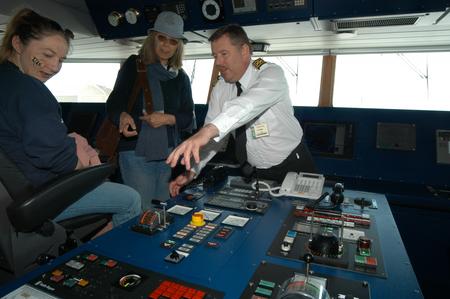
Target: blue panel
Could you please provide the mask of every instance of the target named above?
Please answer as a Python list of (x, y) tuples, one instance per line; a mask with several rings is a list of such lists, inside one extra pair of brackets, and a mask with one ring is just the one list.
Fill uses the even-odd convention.
[[(269, 9), (268, 4), (272, 2), (280, 2), (282, 1), (268, 0), (257, 1), (257, 11), (244, 13), (234, 14), (233, 9), (232, 2), (219, 0), (223, 4), (222, 9), (222, 17), (215, 21), (209, 21), (202, 16), (201, 3), (203, 2), (199, 0), (169, 0), (165, 1), (151, 0), (142, 1), (134, 0), (123, 1), (121, 0), (86, 0), (87, 5), (99, 33), (102, 38), (109, 39), (143, 36), (147, 35), (147, 30), (153, 26), (154, 18), (160, 10), (175, 10), (185, 18), (185, 31), (201, 30), (217, 28), (226, 24), (233, 23), (238, 23), (242, 25), (252, 25), (299, 21), (308, 20), (312, 14), (312, 7), (309, 0), (305, 0), (305, 6), (289, 9)], [(119, 26), (115, 27), (108, 24), (107, 17), (112, 11), (116, 11), (122, 14), (129, 8), (133, 8), (141, 12), (141, 16), (136, 24), (133, 25), (128, 23), (124, 20)], [(182, 13), (180, 7), (184, 7)]]
[(338, 18), (387, 15), (399, 14), (431, 12), (436, 11), (444, 11), (448, 4), (448, 0), (364, 0), (342, 0), (338, 1), (332, 0), (314, 0), (314, 15), (321, 19)]
[[(450, 174), (450, 165), (436, 164), (436, 149), (435, 130), (440, 129), (450, 129), (450, 123), (449, 112), (429, 111), (419, 111), (376, 109), (334, 108), (319, 108), (297, 107), (295, 111), (297, 118), (302, 122), (308, 120), (331, 121), (352, 122), (354, 126), (355, 141), (354, 148), (354, 156), (352, 160), (334, 159), (316, 156), (315, 160), (320, 170), (325, 174), (377, 180), (448, 186)], [(416, 124), (416, 151), (409, 151), (376, 149), (377, 122)]]
[[(160, 244), (189, 222), (191, 214), (184, 216), (175, 216), (175, 223), (169, 227), (167, 231), (150, 236), (133, 232), (129, 229), (134, 220), (126, 224), (70, 253), (70, 257), (85, 250), (142, 268), (162, 273), (189, 282), (194, 283), (225, 292), (225, 299), (238, 299), (261, 260), (293, 268), (303, 272), (306, 268), (302, 261), (289, 260), (266, 255), (268, 249), (274, 238), (292, 207), (292, 202), (288, 199), (277, 198), (273, 200), (271, 207), (264, 216), (248, 214), (251, 218), (244, 228), (236, 228), (228, 239), (220, 242), (220, 248), (208, 248), (203, 244), (197, 245), (188, 257), (177, 264), (165, 262), (163, 258), (169, 254), (170, 250), (161, 248)], [(334, 275), (342, 278), (368, 282), (372, 299), (408, 298), (413, 299), (423, 299), (422, 294), (385, 197), (379, 194), (363, 192), (345, 191), (347, 197), (362, 197), (375, 199), (379, 209), (367, 211), (375, 221), (380, 237), (380, 244), (383, 254), (387, 275), (386, 279), (315, 264), (311, 266), (316, 275)], [(58, 264), (68, 259), (69, 255), (58, 259), (49, 266), (45, 266), (31, 274), (25, 276), (21, 279), (0, 289), (0, 296), (37, 275), (50, 270)], [(218, 224), (232, 212), (225, 211), (213, 222)], [(203, 207), (201, 198), (197, 203), (197, 208)], [(188, 205), (192, 204), (181, 200), (177, 204)], [(240, 215), (247, 215), (243, 211)], [(171, 199), (169, 206), (173, 204)]]
[[(355, 139), (352, 159), (340, 159), (316, 156), (314, 157), (319, 170), (324, 174), (360, 179), (367, 179), (377, 181), (432, 185), (445, 187), (449, 187), (450, 165), (436, 163), (436, 143), (435, 130), (440, 129), (450, 130), (450, 112), (436, 111), (422, 111), (379, 109), (333, 108), (301, 107), (294, 107), (295, 114), (301, 123), (308, 121), (335, 122), (349, 122), (353, 124)], [(416, 151), (408, 151), (376, 149), (377, 122), (416, 124)], [(201, 116), (206, 114), (206, 105), (196, 105), (197, 120), (201, 127), (204, 120)]]
[[(436, 143), (435, 130), (440, 129), (450, 130), (450, 112), (434, 111), (417, 111), (382, 109), (332, 108), (302, 107), (294, 107), (295, 114), (302, 124), (306, 121), (337, 122), (348, 122), (353, 124), (355, 139), (352, 159), (339, 159), (328, 157), (315, 156), (315, 160), (321, 172), (327, 175), (333, 175), (357, 179), (367, 179), (377, 181), (422, 184), (445, 187), (449, 187), (450, 165), (436, 163)], [(389, 150), (376, 148), (377, 122), (416, 124), (416, 151)], [(96, 129), (100, 123), (105, 113), (104, 104), (96, 103), (83, 104), (77, 103), (62, 103), (63, 118), (67, 120), (67, 115), (72, 111), (98, 112)], [(196, 105), (196, 114), (198, 127), (202, 127), (207, 110), (205, 105)]]

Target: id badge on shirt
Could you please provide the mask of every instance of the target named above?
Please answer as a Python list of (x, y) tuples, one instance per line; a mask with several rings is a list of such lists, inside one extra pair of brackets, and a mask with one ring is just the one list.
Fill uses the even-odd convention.
[(253, 138), (255, 139), (263, 137), (269, 136), (269, 131), (268, 127), (266, 123), (262, 123), (254, 125), (251, 128)]

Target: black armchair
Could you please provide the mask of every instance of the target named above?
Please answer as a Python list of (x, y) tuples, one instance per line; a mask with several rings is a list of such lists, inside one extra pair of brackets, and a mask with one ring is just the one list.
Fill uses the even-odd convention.
[(73, 231), (79, 229), (92, 234), (86, 227), (95, 223), (98, 230), (99, 221), (105, 224), (109, 221), (111, 215), (103, 214), (97, 214), (82, 216), (56, 223), (52, 220), (71, 204), (103, 182), (113, 172), (115, 167), (109, 163), (76, 171), (60, 177), (39, 188), (34, 188), (12, 161), (0, 149), (0, 272), (5, 276), (19, 276), (31, 270), (48, 257), (58, 255), (61, 245), (66, 244), (68, 235), (67, 230)]

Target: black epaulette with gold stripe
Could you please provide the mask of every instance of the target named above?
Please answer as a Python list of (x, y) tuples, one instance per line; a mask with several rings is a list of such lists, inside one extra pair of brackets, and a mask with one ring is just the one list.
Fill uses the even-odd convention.
[(264, 65), (266, 62), (261, 58), (256, 59), (253, 63), (252, 63), (255, 68), (259, 70), (263, 64)]

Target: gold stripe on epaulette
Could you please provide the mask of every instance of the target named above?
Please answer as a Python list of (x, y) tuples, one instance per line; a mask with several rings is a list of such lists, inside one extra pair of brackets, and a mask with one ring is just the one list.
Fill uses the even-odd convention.
[(256, 59), (253, 63), (253, 66), (257, 69), (259, 70), (262, 65), (266, 63), (262, 58), (260, 58)]

